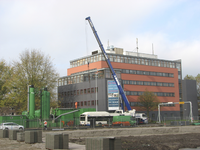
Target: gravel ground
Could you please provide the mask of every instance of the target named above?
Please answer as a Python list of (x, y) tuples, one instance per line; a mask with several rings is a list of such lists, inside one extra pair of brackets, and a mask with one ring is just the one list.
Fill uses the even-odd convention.
[[(187, 134), (180, 134), (160, 135), (139, 136), (131, 136), (121, 137), (122, 146), (122, 150), (178, 150), (181, 148), (195, 148), (200, 147), (200, 133), (189, 133)], [(15, 140), (10, 140), (7, 138), (1, 138), (0, 141), (0, 150), (5, 150), (3, 149), (10, 150), (30, 150), (45, 149), (45, 136), (43, 136), (43, 143), (29, 144), (24, 143), (26, 142), (18, 142)], [(70, 139), (70, 142), (82, 145), (85, 145), (85, 140), (86, 139), (83, 138), (79, 139)], [(77, 150), (81, 149), (83, 150), (84, 146), (81, 148), (77, 148)], [(72, 148), (72, 144), (69, 148), (75, 149), (76, 148)]]
[[(122, 146), (122, 150), (178, 150), (181, 148), (195, 148), (200, 147), (200, 134), (198, 133), (191, 133), (187, 134), (179, 134), (161, 135), (142, 136), (135, 136), (121, 137)], [(69, 141), (79, 144), (85, 144), (85, 139), (72, 139)]]

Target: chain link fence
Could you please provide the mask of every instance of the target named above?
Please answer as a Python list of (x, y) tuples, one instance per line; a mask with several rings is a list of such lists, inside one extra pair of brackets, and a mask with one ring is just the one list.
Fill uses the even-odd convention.
[(192, 117), (162, 117), (160, 121), (160, 124), (163, 124), (165, 126), (181, 126), (196, 125), (200, 125), (200, 123), (199, 116), (194, 116)]
[[(140, 120), (135, 118), (129, 121), (123, 119), (118, 119), (117, 121), (110, 118), (108, 119), (102, 118), (101, 120), (94, 118), (92, 118), (82, 125), (80, 124), (80, 120), (79, 118), (67, 119), (63, 119), (59, 118), (55, 120), (53, 119), (46, 120), (47, 121), (47, 129), (49, 130), (60, 129), (64, 130), (71, 129), (78, 129), (97, 128), (131, 128), (143, 126), (159, 126), (181, 126), (196, 125), (200, 125), (199, 115), (194, 117), (187, 117), (183, 118), (179, 117), (161, 117), (160, 123), (156, 123), (152, 124), (153, 123), (147, 124), (142, 124)], [(16, 119), (11, 121), (7, 120), (0, 120), (0, 123), (13, 122), (24, 126), (25, 130), (32, 129), (40, 129), (44, 130), (44, 122), (45, 120), (37, 119)]]

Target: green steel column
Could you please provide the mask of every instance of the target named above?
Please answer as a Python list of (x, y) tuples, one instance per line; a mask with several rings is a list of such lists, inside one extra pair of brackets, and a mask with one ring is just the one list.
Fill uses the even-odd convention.
[(34, 87), (32, 84), (30, 87), (29, 94), (30, 92), (29, 97), (29, 102), (30, 100), (29, 105), (30, 106), (29, 109), (30, 107), (29, 113), (30, 119), (33, 119), (35, 115), (35, 98)]
[(50, 115), (50, 92), (47, 91), (47, 110), (46, 108), (47, 112), (47, 119), (49, 119)]
[(40, 91), (40, 119), (42, 119), (42, 88)]
[(48, 89), (45, 88), (42, 95), (43, 95), (42, 98), (42, 114), (43, 120), (46, 120), (47, 118), (47, 109), (46, 111), (47, 107), (47, 91), (46, 90)]

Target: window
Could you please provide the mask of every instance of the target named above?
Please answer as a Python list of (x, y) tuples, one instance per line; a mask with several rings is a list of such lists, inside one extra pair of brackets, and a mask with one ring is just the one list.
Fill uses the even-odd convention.
[(90, 106), (90, 101), (88, 101), (88, 106)]
[(170, 73), (169, 72), (169, 77), (174, 77), (174, 74)]
[(168, 83), (163, 83), (163, 86), (168, 86)]
[(84, 101), (84, 106), (87, 106), (87, 101)]
[(91, 63), (95, 62), (94, 61), (94, 57), (91, 57)]
[(130, 56), (129, 58), (128, 56), (128, 63), (132, 63), (131, 60)]
[(137, 85), (143, 85), (143, 81), (137, 81)]
[(92, 100), (91, 103), (92, 106), (94, 106), (94, 100)]
[(79, 95), (79, 90), (77, 90), (77, 95)]
[(144, 81), (143, 84), (146, 85), (150, 85), (150, 82), (148, 82)]
[(145, 59), (145, 65), (148, 65), (148, 61), (149, 60)]
[(94, 88), (91, 88), (91, 93), (94, 93)]
[(81, 89), (80, 92), (80, 94), (83, 94), (83, 89)]
[(87, 93), (90, 93), (90, 88), (88, 88), (87, 91)]
[(137, 64), (137, 58), (135, 58), (135, 64)]
[(145, 75), (149, 75), (149, 72), (148, 71), (144, 71), (143, 74)]
[(141, 59), (141, 64), (144, 65), (144, 59)]
[(84, 94), (88, 93), (87, 92), (86, 88), (85, 90), (84, 88)]
[(81, 106), (83, 106), (83, 101), (81, 101)]
[(150, 72), (151, 77), (152, 76), (156, 76), (156, 72)]
[(157, 82), (156, 86), (157, 85), (158, 86), (162, 86), (162, 83), (161, 82)]
[(151, 86), (156, 86), (156, 82), (150, 82)]
[(129, 70), (125, 70), (125, 73), (129, 74)]
[(140, 60), (139, 57), (137, 62), (139, 63), (137, 64), (140, 64)]
[(161, 73), (157, 72), (157, 76), (163, 76), (163, 73)]
[(167, 73), (163, 73), (164, 78), (165, 77), (168, 77), (170, 75)]
[(133, 91), (133, 95), (137, 95), (139, 94), (135, 91)]
[(125, 91), (126, 95), (130, 95), (130, 91)]
[(124, 57), (124, 62), (127, 63), (128, 63), (128, 61), (127, 57)]

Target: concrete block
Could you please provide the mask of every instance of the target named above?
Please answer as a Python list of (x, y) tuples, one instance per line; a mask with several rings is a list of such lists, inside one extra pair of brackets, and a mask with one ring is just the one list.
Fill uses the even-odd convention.
[(69, 135), (67, 134), (63, 134), (49, 133), (50, 134), (46, 134), (46, 139), (45, 148), (48, 149), (68, 149), (69, 145)]
[(35, 132), (33, 131), (25, 131), (25, 143), (31, 144), (35, 143)]
[(113, 145), (113, 150), (121, 150), (121, 146), (122, 146), (121, 142), (121, 138), (117, 137), (115, 137)]
[(41, 130), (37, 130), (36, 132), (35, 130), (35, 143), (42, 143), (42, 131)]
[(33, 144), (34, 143), (42, 143), (42, 131), (38, 130), (34, 131), (25, 131), (25, 143)]
[(24, 142), (25, 140), (25, 132), (18, 132), (17, 135), (17, 141), (20, 142)]
[(8, 130), (0, 130), (0, 138), (8, 138), (9, 137)]
[(19, 130), (9, 130), (9, 139), (12, 140), (17, 140), (17, 132), (22, 132)]
[(121, 150), (121, 145), (120, 147), (116, 147), (118, 146), (116, 142), (115, 143), (115, 138), (103, 137), (99, 137), (97, 138), (87, 138), (86, 141), (86, 150)]
[(69, 147), (69, 135), (67, 134), (63, 134), (63, 149), (68, 149)]
[(45, 148), (48, 149), (59, 149), (59, 138), (60, 134), (46, 134), (46, 139)]

